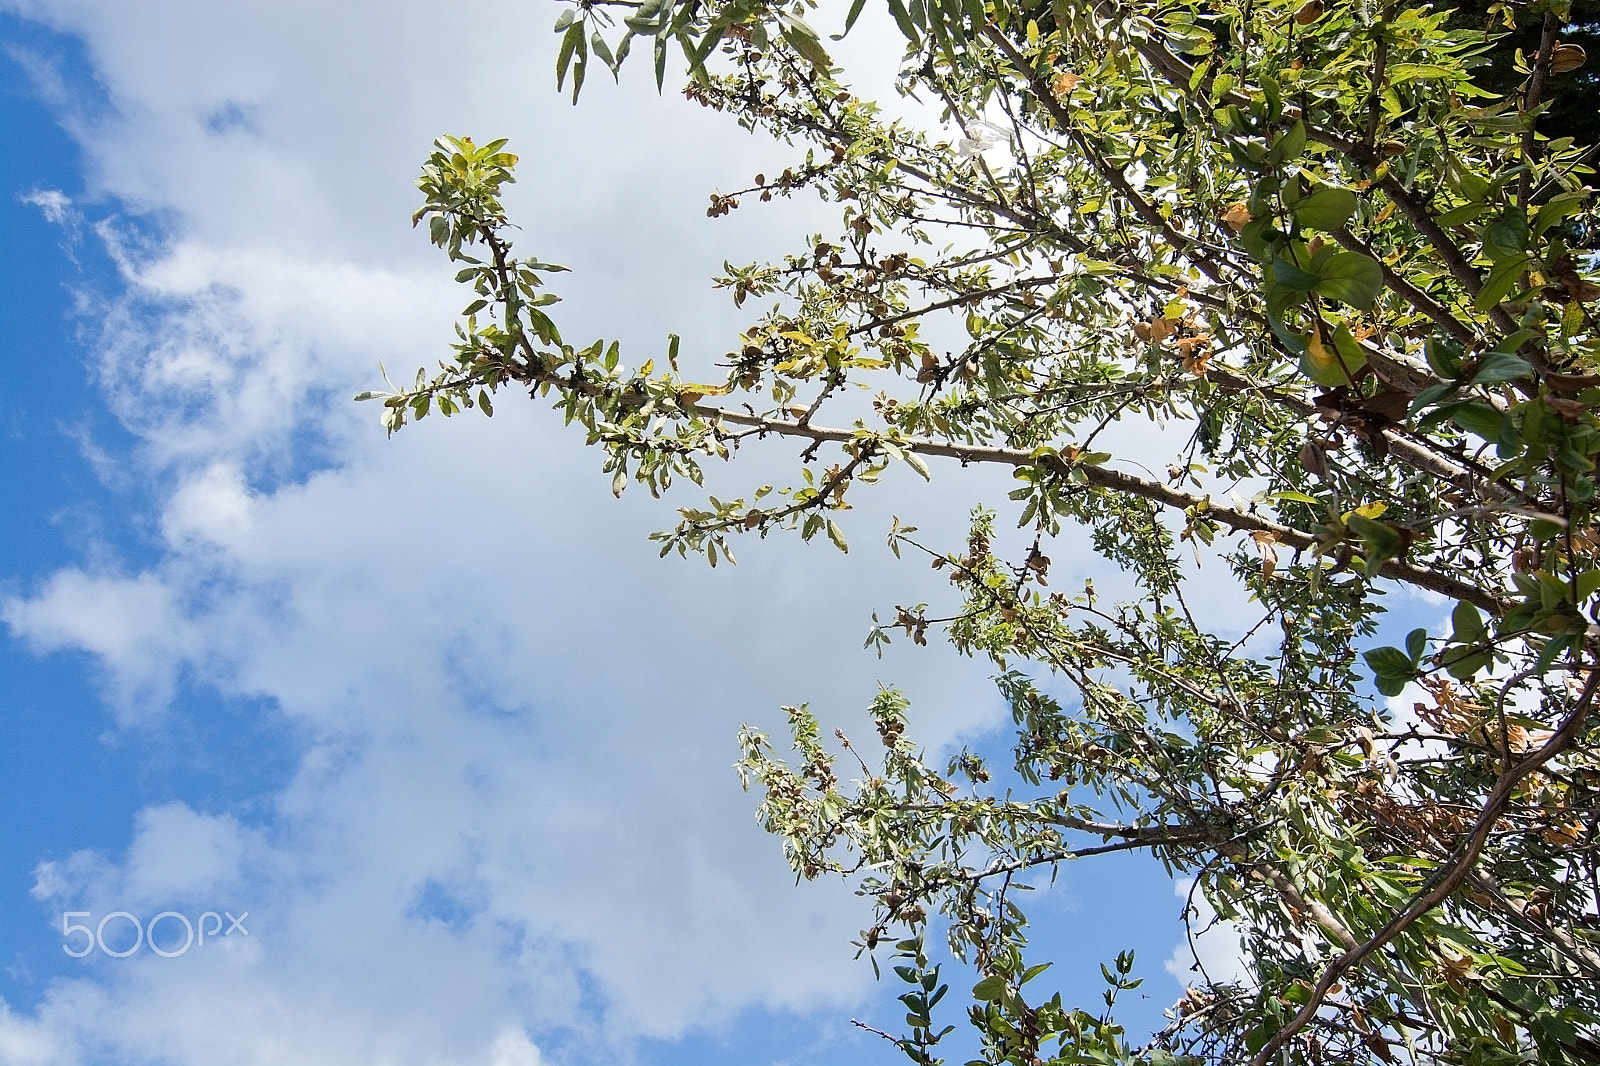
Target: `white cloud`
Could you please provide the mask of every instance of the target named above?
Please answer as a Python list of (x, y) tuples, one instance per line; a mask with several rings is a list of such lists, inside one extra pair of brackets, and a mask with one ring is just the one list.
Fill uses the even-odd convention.
[[(878, 564), (825, 552), (757, 551), (736, 571), (660, 562), (642, 536), (649, 501), (619, 505), (588, 471), (569, 472), (571, 443), (536, 426), (533, 412), (513, 407), (493, 421), (407, 431), (390, 446), (375, 442), (357, 464), (250, 498), (250, 522), (229, 524), (222, 546), (178, 547), (162, 573), (107, 585), (199, 604), (185, 623), (193, 641), (164, 660), (232, 692), (269, 696), (314, 739), (292, 784), (276, 799), (267, 877), (244, 903), (291, 935), (380, 911), (397, 928), (425, 880), (460, 886), (473, 914), (464, 937), (505, 983), (570, 981), (577, 966), (602, 980), (611, 1029), (669, 1036), (752, 1001), (799, 1007), (859, 993), (865, 970), (847, 965), (848, 942), (859, 924), (856, 902), (837, 886), (796, 890), (771, 841), (761, 837), (731, 772), (733, 732), (743, 718), (773, 720), (779, 702), (808, 698), (848, 719), (868, 700), (881, 665), (858, 651), (868, 606), (891, 594)], [(218, 838), (224, 823), (167, 811), (144, 818), (122, 869), (129, 885), (156, 883), (167, 869), (174, 894), (244, 847)], [(977, 668), (917, 656), (886, 676), (937, 663), (912, 682), (925, 711), (923, 732), (935, 741), (988, 716), (994, 703)], [(31, 631), (47, 646), (90, 646), (99, 630), (53, 587), (12, 607), (17, 623), (48, 616), (60, 621)], [(566, 953), (535, 952), (506, 968), (497, 957), (507, 927), (538, 943), (567, 944)], [(408, 970), (428, 974), (438, 930), (385, 934), (423, 954)], [(544, 462), (527, 470), (481, 460), (510, 444)], [(169, 905), (154, 892), (119, 889), (155, 909)], [(301, 877), (332, 879), (309, 900)], [(190, 865), (146, 856), (210, 855)], [(188, 487), (174, 497), (179, 514), (191, 509)], [(234, 484), (210, 471), (200, 483)], [(293, 953), (316, 955), (298, 938)]]
[(111, 701), (127, 722), (158, 713), (171, 698), (182, 659), (197, 650), (196, 634), (167, 586), (150, 575), (131, 577), (93, 575), (77, 569), (64, 569), (53, 575), (36, 598), (0, 603), (0, 618), (19, 636), (41, 651), (71, 646), (98, 657), (109, 678)]
[(12, 1011), (4, 1001), (0, 999), (0, 1060), (11, 1066), (56, 1066), (73, 1060), (63, 1041), (61, 1031), (46, 1022), (21, 1016)]
[(65, 225), (74, 219), (72, 203), (69, 197), (58, 190), (35, 190), (21, 197), (22, 202), (38, 207), (48, 222), (59, 225)]
[(248, 533), (251, 522), (252, 498), (241, 471), (231, 464), (218, 461), (184, 482), (172, 496), (163, 517), (165, 533), (170, 541), (178, 542), (190, 537), (224, 543), (236, 535)]
[(538, 1049), (528, 1038), (526, 1033), (518, 1029), (507, 1028), (499, 1035), (492, 1046), (489, 1066), (542, 1066), (542, 1058)]
[(1188, 903), (1190, 936), (1176, 946), (1171, 957), (1165, 962), (1165, 970), (1185, 987), (1197, 984), (1197, 976), (1214, 983), (1251, 982), (1252, 978), (1241, 942), (1242, 929), (1238, 924), (1220, 919), (1203, 893), (1196, 889), (1192, 879), (1175, 882), (1175, 894)]

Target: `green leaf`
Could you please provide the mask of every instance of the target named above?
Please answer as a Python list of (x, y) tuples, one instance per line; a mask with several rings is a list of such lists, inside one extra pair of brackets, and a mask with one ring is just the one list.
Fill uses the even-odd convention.
[(1474, 302), (1475, 308), (1481, 312), (1487, 312), (1500, 303), (1517, 287), (1520, 279), (1532, 262), (1532, 257), (1526, 254), (1520, 254), (1501, 260), (1495, 264)]
[(992, 975), (982, 979), (974, 986), (972, 994), (974, 999), (980, 1002), (992, 1002), (1002, 997), (1007, 990), (1007, 983), (1001, 975)]
[(1321, 280), (1318, 275), (1304, 269), (1283, 256), (1278, 254), (1272, 262), (1273, 278), (1277, 283), (1290, 290), (1305, 292), (1315, 289)]
[(1458, 680), (1469, 680), (1492, 662), (1492, 654), (1487, 648), (1478, 647), (1451, 647), (1441, 654), (1440, 663), (1451, 676)]
[(1442, 64), (1420, 63), (1397, 63), (1386, 70), (1386, 82), (1393, 84), (1399, 84), (1406, 81), (1421, 79), (1454, 79), (1460, 76), (1459, 68)]
[(1346, 324), (1340, 323), (1330, 338), (1325, 338), (1321, 330), (1315, 331), (1307, 338), (1306, 347), (1300, 361), (1301, 371), (1317, 383), (1329, 387), (1347, 386), (1353, 383), (1354, 377), (1367, 362), (1365, 353), (1354, 339)]
[(1315, 288), (1319, 295), (1342, 302), (1360, 310), (1371, 310), (1378, 293), (1383, 290), (1384, 280), (1382, 267), (1371, 257), (1355, 252), (1339, 252), (1330, 257), (1318, 270), (1320, 278)]
[(1275, 142), (1269, 154), (1269, 161), (1280, 164), (1300, 157), (1304, 150), (1307, 140), (1307, 129), (1303, 121), (1298, 121)]
[(587, 46), (584, 40), (580, 37), (577, 48), (575, 61), (572, 70), (573, 77), (572, 98), (573, 105), (577, 103), (586, 75), (588, 55)]
[(1413, 415), (1421, 411), (1456, 392), (1458, 388), (1455, 384), (1447, 382), (1430, 386), (1422, 391), (1412, 400), (1409, 410)]
[(571, 61), (577, 49), (583, 42), (583, 23), (569, 21), (558, 51), (556, 66), (557, 90), (562, 88)]
[(783, 38), (796, 52), (817, 70), (825, 72), (832, 68), (832, 60), (828, 53), (812, 30), (798, 19), (793, 19), (785, 22), (782, 29)]
[[(919, 45), (921, 39), (916, 26), (906, 8), (902, 0), (887, 0), (889, 11), (906, 40), (914, 45)], [(1067, 24), (1063, 20), (1061, 24)]]
[(1480, 613), (1476, 606), (1466, 601), (1459, 601), (1452, 612), (1453, 640), (1459, 643), (1478, 643), (1487, 639), (1488, 634)]
[(1364, 571), (1368, 577), (1376, 576), (1383, 565), (1398, 556), (1404, 548), (1405, 537), (1401, 530), (1391, 523), (1374, 520), (1356, 513), (1348, 517), (1346, 525), (1360, 537), (1366, 562)]
[(1480, 385), (1522, 379), (1533, 376), (1533, 368), (1529, 363), (1517, 356), (1504, 352), (1490, 352), (1483, 359), (1478, 370), (1473, 376), (1469, 384)]
[(1445, 406), (1440, 409), (1456, 425), (1491, 442), (1498, 440), (1504, 423), (1504, 417), (1500, 411), (1485, 403), (1474, 401), (1467, 401)]
[(1358, 202), (1356, 194), (1348, 189), (1332, 186), (1320, 186), (1294, 204), (1291, 210), (1293, 217), (1303, 227), (1332, 232), (1342, 228), (1357, 210)]
[(595, 30), (589, 37), (589, 47), (601, 62), (616, 72), (616, 56), (611, 55), (611, 48), (605, 42), (605, 37), (600, 36), (600, 30)]
[(848, 34), (864, 9), (866, 0), (854, 0), (846, 18), (845, 25), (842, 33), (838, 35), (835, 39), (841, 39)]
[(1531, 227), (1534, 234), (1542, 235), (1546, 230), (1581, 210), (1589, 194), (1585, 192), (1579, 192), (1553, 198), (1540, 206)]
[(1519, 256), (1526, 251), (1530, 235), (1527, 217), (1521, 208), (1513, 205), (1505, 209), (1485, 230), (1483, 245), (1484, 253), (1497, 263), (1508, 258)]
[(1487, 210), (1488, 205), (1481, 201), (1464, 204), (1436, 216), (1435, 221), (1441, 228), (1449, 228), (1475, 220)]
[(1494, 186), (1486, 179), (1470, 170), (1462, 169), (1458, 175), (1459, 186), (1462, 196), (1468, 200), (1481, 201), (1487, 198)]
[(1465, 354), (1461, 344), (1452, 338), (1436, 334), (1427, 340), (1424, 351), (1428, 365), (1440, 378), (1453, 379), (1459, 375)]

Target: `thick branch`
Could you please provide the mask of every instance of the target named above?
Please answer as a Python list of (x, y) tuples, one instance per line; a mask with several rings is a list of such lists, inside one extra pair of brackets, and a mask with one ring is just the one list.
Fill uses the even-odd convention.
[[(1530, 114), (1536, 110), (1540, 104), (1556, 46), (1561, 20), (1553, 10), (1545, 13), (1543, 21), (1540, 46), (1522, 103), (1524, 114)], [(1531, 166), (1536, 144), (1536, 135), (1532, 119), (1523, 135), (1522, 148), (1526, 167)], [(1519, 204), (1526, 208), (1531, 186), (1531, 172), (1525, 168), (1519, 179)]]

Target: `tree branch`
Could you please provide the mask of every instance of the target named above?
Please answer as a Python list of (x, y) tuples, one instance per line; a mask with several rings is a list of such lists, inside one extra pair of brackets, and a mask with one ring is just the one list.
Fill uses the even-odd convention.
[(1435, 877), (1416, 894), (1410, 904), (1367, 941), (1348, 950), (1325, 969), (1300, 1012), (1264, 1045), (1250, 1062), (1250, 1066), (1267, 1066), (1286, 1043), (1312, 1020), (1338, 978), (1410, 927), (1414, 922), (1449, 897), (1471, 874), (1484, 844), (1509, 803), (1516, 784), (1559, 753), (1580, 733), (1600, 680), (1600, 669), (1591, 665), (1587, 682), (1575, 706), (1545, 744), (1502, 774), (1487, 799), (1469, 835), (1461, 842), (1451, 860), (1440, 867)]

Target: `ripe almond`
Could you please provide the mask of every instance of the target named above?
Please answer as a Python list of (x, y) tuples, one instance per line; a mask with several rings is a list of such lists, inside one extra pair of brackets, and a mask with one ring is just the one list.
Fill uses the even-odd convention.
[(1564, 42), (1555, 48), (1551, 58), (1550, 69), (1551, 73), (1560, 74), (1570, 72), (1583, 66), (1586, 61), (1586, 52), (1581, 46)]

